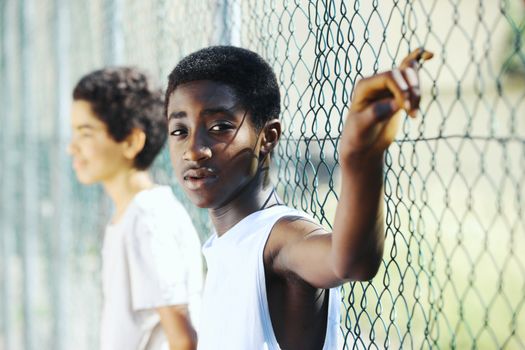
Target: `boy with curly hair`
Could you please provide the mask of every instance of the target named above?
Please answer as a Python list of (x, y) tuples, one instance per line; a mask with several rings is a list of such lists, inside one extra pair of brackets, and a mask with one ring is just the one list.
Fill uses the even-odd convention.
[(190, 199), (199, 207), (207, 208), (216, 232), (205, 242), (203, 250), (208, 266), (204, 292), (199, 339), (199, 349), (257, 350), (262, 349), (336, 349), (339, 329), (340, 297), (338, 287), (345, 282), (370, 280), (376, 273), (382, 260), (384, 236), (382, 207), (383, 153), (393, 140), (402, 109), (414, 116), (419, 106), (420, 94), (417, 69), (420, 60), (431, 58), (431, 54), (423, 50), (418, 50), (409, 55), (399, 68), (364, 79), (357, 84), (340, 142), (340, 163), (342, 175), (342, 184), (333, 230), (331, 234), (304, 213), (282, 204), (269, 178), (270, 157), (281, 135), (279, 87), (273, 70), (259, 55), (248, 50), (229, 46), (217, 46), (199, 50), (180, 61), (169, 76), (166, 101), (171, 159), (178, 179)]
[(102, 271), (103, 305), (100, 332), (100, 350), (141, 349), (174, 349), (195, 349), (196, 335), (190, 318), (199, 302), (202, 279), (202, 271), (199, 240), (191, 220), (183, 207), (175, 198), (170, 187), (156, 185), (148, 173), (148, 169), (165, 143), (167, 132), (167, 125), (163, 113), (163, 95), (139, 69), (131, 67), (115, 67), (95, 71), (83, 77), (74, 88), (71, 121), (72, 139), (68, 148), (78, 180), (84, 184), (101, 183), (114, 204), (114, 214), (106, 229), (102, 252)]

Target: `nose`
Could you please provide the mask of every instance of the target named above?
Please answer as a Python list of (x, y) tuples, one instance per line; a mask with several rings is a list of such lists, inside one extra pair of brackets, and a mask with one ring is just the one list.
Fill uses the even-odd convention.
[(67, 145), (66, 148), (66, 150), (67, 154), (72, 155), (70, 156), (74, 155), (76, 147), (74, 144), (74, 140), (72, 138)]
[(212, 154), (211, 148), (205, 143), (204, 137), (197, 132), (193, 135), (188, 136), (188, 140), (187, 147), (183, 155), (183, 159), (187, 161), (202, 161), (211, 158)]

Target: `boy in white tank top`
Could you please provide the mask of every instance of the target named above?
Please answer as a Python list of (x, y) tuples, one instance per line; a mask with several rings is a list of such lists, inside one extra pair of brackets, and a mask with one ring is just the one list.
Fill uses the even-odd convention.
[(196, 349), (196, 336), (190, 316), (194, 316), (199, 303), (202, 280), (202, 265), (199, 239), (188, 214), (174, 196), (170, 187), (154, 185), (147, 170), (165, 143), (168, 127), (164, 118), (162, 92), (138, 69), (131, 67), (114, 67), (95, 71), (83, 77), (74, 88), (71, 120), (72, 137), (68, 150), (73, 158), (73, 166), (79, 181), (84, 184), (101, 183), (114, 204), (115, 212), (105, 232), (102, 253), (102, 278), (103, 300), (100, 330), (100, 350), (150, 350), (173, 349)]
[(304, 214), (282, 205), (269, 179), (270, 157), (281, 135), (279, 87), (273, 70), (259, 55), (247, 50), (229, 46), (204, 48), (184, 58), (171, 72), (166, 93), (166, 114), (168, 121), (170, 155), (177, 177), (189, 198), (199, 207), (207, 208), (216, 231), (205, 244), (203, 250), (208, 266), (202, 309), (198, 348), (203, 350), (222, 349), (238, 350), (281, 349), (304, 350), (337, 348), (340, 299), (336, 288), (348, 281), (369, 280), (376, 274), (382, 258), (384, 237), (382, 208), (383, 154), (394, 138), (402, 109), (414, 117), (419, 106), (420, 94), (417, 69), (421, 61), (431, 58), (432, 54), (421, 49), (409, 54), (398, 68), (362, 80), (356, 85), (352, 102), (341, 138), (339, 157), (342, 175), (342, 185), (332, 234)]

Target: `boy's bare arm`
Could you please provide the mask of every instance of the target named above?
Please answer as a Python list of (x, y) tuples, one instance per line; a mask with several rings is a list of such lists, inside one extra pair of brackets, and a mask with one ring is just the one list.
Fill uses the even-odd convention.
[(419, 62), (431, 58), (433, 54), (420, 49), (409, 54), (398, 68), (363, 79), (356, 85), (352, 102), (340, 142), (340, 161), (342, 177), (342, 184), (332, 234), (326, 236), (316, 224), (306, 220), (284, 219), (276, 225), (272, 234), (275, 238), (269, 244), (268, 248), (274, 270), (279, 273), (294, 273), (315, 287), (326, 288), (341, 284), (349, 280), (369, 280), (376, 274), (381, 262), (383, 252), (384, 234), (382, 206), (383, 168), (383, 153), (393, 141), (396, 135), (401, 114), (399, 110), (406, 110), (410, 116), (414, 117), (419, 107), (420, 95), (418, 68)]
[(173, 306), (161, 307), (156, 309), (159, 314), (161, 324), (168, 340), (170, 350), (194, 350), (197, 346), (197, 335), (191, 323), (188, 309), (186, 305), (177, 305)]

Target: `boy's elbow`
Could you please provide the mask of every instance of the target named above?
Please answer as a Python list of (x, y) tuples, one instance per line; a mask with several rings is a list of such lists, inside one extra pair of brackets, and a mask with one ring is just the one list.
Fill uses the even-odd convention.
[(377, 259), (375, 259), (367, 262), (357, 269), (357, 272), (355, 277), (354, 280), (359, 281), (368, 281), (374, 278), (377, 274), (381, 265), (381, 258)]
[(339, 264), (336, 269), (335, 273), (338, 278), (343, 281), (368, 281), (374, 278), (377, 274), (381, 265), (382, 259), (382, 254), (379, 254), (372, 257), (369, 256), (358, 260), (348, 261), (347, 263)]
[(188, 336), (181, 336), (177, 337), (177, 339), (171, 342), (170, 343), (170, 350), (195, 350), (197, 347), (197, 341), (196, 336), (186, 335)]
[(196, 341), (191, 340), (193, 339), (187, 338), (189, 339), (180, 339), (176, 342), (170, 345), (170, 350), (194, 350), (198, 347)]

